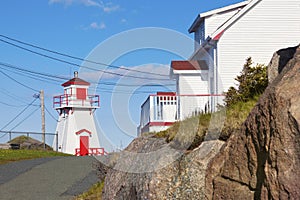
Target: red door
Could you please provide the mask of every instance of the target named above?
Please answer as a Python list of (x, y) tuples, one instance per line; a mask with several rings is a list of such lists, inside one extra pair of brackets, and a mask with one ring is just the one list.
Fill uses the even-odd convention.
[(88, 155), (89, 143), (89, 136), (80, 136), (80, 156), (83, 156)]

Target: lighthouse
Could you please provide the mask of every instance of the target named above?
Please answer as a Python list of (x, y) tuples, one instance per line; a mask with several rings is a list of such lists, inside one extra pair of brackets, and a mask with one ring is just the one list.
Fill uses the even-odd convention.
[(90, 83), (83, 80), (78, 77), (78, 72), (74, 72), (74, 77), (61, 85), (64, 87), (64, 94), (58, 96), (54, 96), (53, 101), (53, 107), (59, 112), (59, 117), (56, 129), (56, 135), (54, 139), (53, 145), (53, 149), (56, 149), (60, 152), (77, 155), (77, 156), (94, 155), (104, 155), (104, 149), (100, 147), (99, 141), (97, 133), (96, 128), (94, 117), (94, 113), (97, 108), (99, 108), (99, 95), (89, 95), (88, 90)]

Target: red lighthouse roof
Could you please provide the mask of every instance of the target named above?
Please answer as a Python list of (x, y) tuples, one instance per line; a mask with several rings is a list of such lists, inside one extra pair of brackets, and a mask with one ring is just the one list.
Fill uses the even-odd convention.
[(89, 86), (90, 84), (90, 83), (83, 80), (79, 78), (78, 77), (78, 72), (74, 72), (74, 78), (73, 78), (66, 82), (61, 85), (64, 87), (66, 87), (72, 85), (85, 85)]

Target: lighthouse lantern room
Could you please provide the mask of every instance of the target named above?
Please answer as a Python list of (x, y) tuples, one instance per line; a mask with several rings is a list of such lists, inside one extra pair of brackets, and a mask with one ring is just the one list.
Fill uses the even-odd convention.
[(89, 95), (88, 90), (90, 83), (78, 78), (78, 72), (74, 72), (74, 77), (61, 85), (64, 87), (64, 95), (54, 96), (53, 101), (53, 107), (58, 111), (59, 115), (56, 131), (56, 135), (53, 144), (53, 149), (58, 149), (58, 151), (65, 153), (78, 155), (82, 156), (87, 155), (104, 155), (104, 149), (100, 147), (99, 141), (96, 128), (94, 117), (94, 112), (99, 106), (99, 95)]

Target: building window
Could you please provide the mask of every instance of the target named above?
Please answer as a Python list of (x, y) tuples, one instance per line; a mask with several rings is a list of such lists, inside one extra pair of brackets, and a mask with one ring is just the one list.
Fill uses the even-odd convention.
[(202, 45), (205, 40), (205, 25), (204, 21), (202, 21), (198, 28), (195, 32), (195, 47), (196, 50)]

